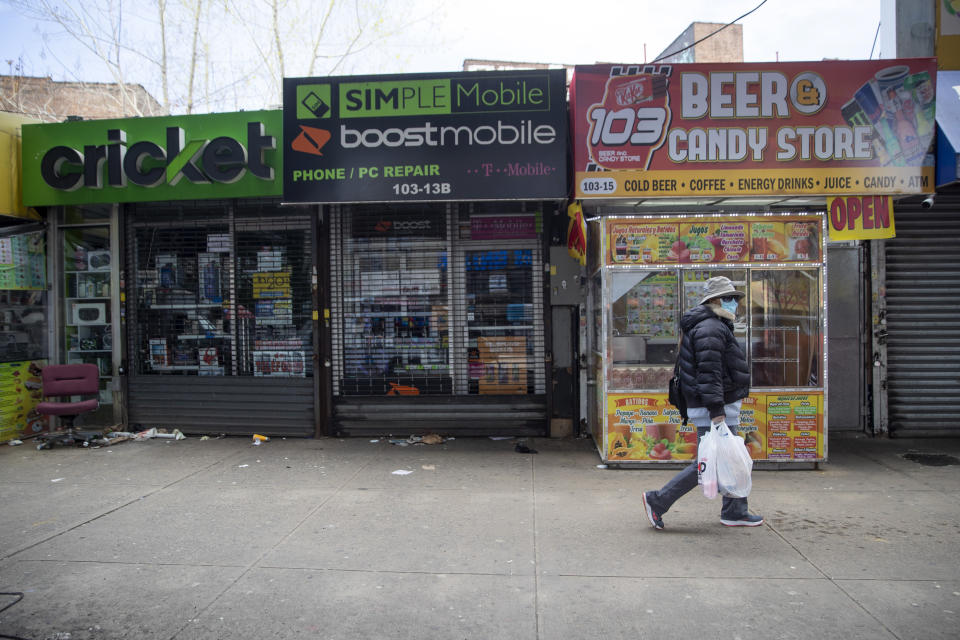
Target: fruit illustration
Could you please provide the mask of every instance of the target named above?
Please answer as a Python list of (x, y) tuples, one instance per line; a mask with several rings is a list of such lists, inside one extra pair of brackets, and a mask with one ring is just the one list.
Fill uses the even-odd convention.
[(750, 431), (745, 434), (744, 438), (746, 447), (752, 459), (760, 459), (764, 458), (764, 449), (761, 435), (756, 431)]
[(611, 433), (608, 437), (608, 451), (612, 452), (614, 450), (620, 448), (627, 448), (628, 446), (627, 442), (625, 438), (622, 434), (616, 433)]
[(697, 448), (696, 443), (683, 442), (676, 445), (676, 450), (677, 454), (684, 455), (691, 455), (696, 454)]
[(751, 254), (754, 260), (773, 260), (785, 258), (787, 254), (784, 245), (778, 240), (771, 238), (753, 238), (751, 248)]
[(609, 457), (615, 459), (624, 459), (628, 457), (630, 453), (630, 449), (626, 447), (617, 447), (610, 451)]
[(707, 227), (692, 225), (687, 235), (683, 235), (672, 244), (669, 256), (670, 260), (675, 260), (681, 263), (700, 262), (711, 262), (721, 255), (722, 240), (712, 235), (707, 235)]
[(665, 443), (662, 440), (653, 446), (649, 453), (650, 459), (663, 460), (667, 460), (672, 457), (672, 453)]
[(630, 447), (629, 452), (628, 459), (633, 460), (646, 460), (647, 458), (645, 449), (641, 447)]

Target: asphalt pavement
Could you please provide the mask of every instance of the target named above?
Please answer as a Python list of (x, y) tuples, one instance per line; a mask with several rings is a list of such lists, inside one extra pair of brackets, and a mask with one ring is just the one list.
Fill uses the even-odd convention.
[(247, 638), (424, 639), (731, 638), (954, 639), (960, 634), (960, 464), (934, 465), (960, 459), (960, 439), (907, 440), (865, 438), (830, 440), (828, 461), (815, 469), (755, 470), (750, 505), (766, 522), (757, 528), (726, 528), (719, 523), (719, 502), (691, 492), (664, 517), (666, 530), (653, 531), (642, 512), (640, 492), (663, 485), (675, 469), (603, 469), (590, 440), (527, 439), (522, 443), (539, 453), (518, 453), (515, 441), (460, 437), (441, 444), (400, 446), (381, 439), (273, 439), (258, 446), (240, 437), (206, 440), (148, 440), (95, 449), (0, 446), (0, 593), (0, 617), (0, 636), (37, 640)]

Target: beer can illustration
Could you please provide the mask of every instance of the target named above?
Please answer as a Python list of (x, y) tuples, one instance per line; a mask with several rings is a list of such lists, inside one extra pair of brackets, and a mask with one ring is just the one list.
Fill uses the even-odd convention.
[(881, 141), (892, 164), (901, 167), (904, 163), (904, 158), (896, 135), (881, 104), (877, 94), (878, 88), (875, 81), (868, 81), (855, 92), (855, 100), (860, 106), (864, 113), (873, 124), (875, 131), (875, 137)]
[(914, 117), (916, 122), (918, 133), (921, 137), (932, 134), (935, 124), (935, 103), (932, 86), (928, 72), (921, 72), (907, 77), (904, 81), (903, 86), (904, 91), (909, 93), (913, 102), (914, 110)]
[(900, 91), (904, 81), (909, 73), (909, 67), (906, 65), (895, 65), (878, 71), (874, 76), (878, 86), (881, 103), (888, 116), (894, 118), (897, 111), (901, 108)]
[(871, 122), (875, 123), (883, 117), (883, 111), (876, 93), (873, 83), (868, 81), (855, 92), (855, 99)]
[(891, 158), (888, 152), (884, 141), (874, 128), (873, 124), (856, 99), (852, 99), (842, 106), (841, 112), (843, 119), (852, 127), (870, 127), (872, 132), (871, 139), (871, 143), (874, 155), (880, 164), (884, 166), (890, 164)]

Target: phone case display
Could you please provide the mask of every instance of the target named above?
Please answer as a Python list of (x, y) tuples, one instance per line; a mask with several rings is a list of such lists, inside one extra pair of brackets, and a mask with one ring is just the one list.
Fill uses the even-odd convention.
[(141, 373), (204, 376), (238, 376), (305, 377), (312, 374), (313, 312), (309, 278), (310, 270), (309, 220), (285, 221), (283, 229), (262, 223), (260, 209), (241, 210), (237, 214), (234, 233), (224, 233), (222, 219), (210, 220), (206, 213), (195, 212), (193, 228), (138, 229), (136, 234), (137, 286), (137, 329), (142, 350), (139, 367)]
[(372, 242), (354, 250), (354, 260), (364, 268), (344, 283), (344, 292), (347, 300), (343, 323), (343, 375), (340, 388), (346, 395), (413, 395), (450, 392), (449, 344), (446, 255), (435, 242), (410, 240), (401, 242), (396, 240)]
[(691, 423), (684, 426), (676, 408), (668, 403), (666, 391), (676, 358), (680, 317), (702, 301), (708, 279), (723, 274), (743, 293), (732, 331), (751, 364), (752, 392), (742, 403), (740, 432), (753, 459), (789, 462), (825, 459), (826, 421), (824, 377), (825, 349), (823, 219), (810, 214), (754, 215), (717, 214), (690, 216), (606, 217), (590, 228), (600, 236), (602, 261), (590, 282), (588, 318), (593, 322), (592, 359), (597, 380), (597, 396), (589, 415), (597, 422), (591, 428), (603, 460), (622, 464), (693, 460), (696, 450), (696, 430)]
[(114, 401), (110, 387), (113, 371), (113, 328), (111, 316), (112, 300), (112, 256), (110, 250), (109, 226), (94, 226), (90, 227), (64, 228), (62, 234), (63, 295), (64, 349), (67, 363), (91, 363), (97, 365), (100, 375), (100, 402), (102, 411)]
[(43, 290), (46, 286), (46, 256), (44, 231), (23, 233), (7, 237), (0, 237), (0, 290)]
[[(151, 255), (138, 257), (136, 274), (137, 324), (143, 351), (140, 359), (140, 372), (188, 375), (224, 375), (224, 361), (230, 361), (232, 335), (228, 330), (228, 311), (223, 307), (227, 298), (226, 287), (230, 265), (229, 244), (225, 245), (215, 236), (212, 241), (205, 232), (193, 232), (188, 237), (185, 233), (178, 242), (167, 242), (164, 237), (159, 250), (152, 248)], [(199, 248), (214, 250), (191, 251), (200, 239)], [(167, 250), (176, 245), (180, 250)]]
[(34, 231), (0, 238), (0, 362), (7, 362), (48, 357), (46, 271), (46, 245), (44, 231)]

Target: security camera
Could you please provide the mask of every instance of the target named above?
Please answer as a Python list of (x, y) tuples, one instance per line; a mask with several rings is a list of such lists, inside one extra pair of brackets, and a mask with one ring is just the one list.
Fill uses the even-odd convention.
[(934, 195), (930, 195), (924, 199), (921, 203), (922, 208), (929, 209), (933, 207), (935, 199)]

